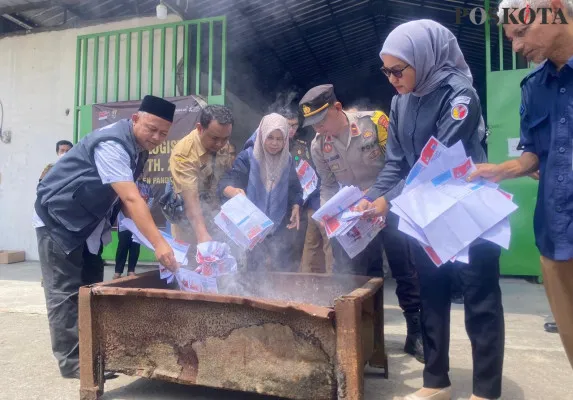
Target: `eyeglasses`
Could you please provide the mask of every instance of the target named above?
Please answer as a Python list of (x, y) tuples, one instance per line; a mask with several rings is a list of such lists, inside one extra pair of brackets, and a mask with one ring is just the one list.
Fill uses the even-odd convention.
[(400, 69), (395, 70), (393, 69), (389, 69), (383, 66), (381, 68), (382, 73), (384, 73), (388, 78), (392, 75), (399, 79), (403, 77), (403, 71), (409, 67), (411, 66), (408, 63), (407, 65)]

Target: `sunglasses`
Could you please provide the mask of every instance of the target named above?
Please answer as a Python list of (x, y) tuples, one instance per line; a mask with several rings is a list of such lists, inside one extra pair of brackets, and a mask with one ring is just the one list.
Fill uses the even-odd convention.
[(397, 70), (391, 69), (389, 69), (383, 66), (382, 65), (381, 70), (388, 78), (392, 75), (399, 79), (403, 77), (403, 71), (407, 69), (407, 68), (411, 66), (407, 64), (407, 65), (402, 68)]

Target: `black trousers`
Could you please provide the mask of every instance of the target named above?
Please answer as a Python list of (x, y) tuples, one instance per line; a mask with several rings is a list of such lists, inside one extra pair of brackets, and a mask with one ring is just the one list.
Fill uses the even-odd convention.
[(362, 252), (352, 259), (348, 255), (335, 238), (331, 240), (334, 262), (333, 273), (351, 274), (369, 276), (383, 276), (383, 266), (382, 245), (386, 254), (391, 272), (397, 284), (396, 293), (401, 310), (408, 313), (420, 311), (420, 289), (416, 269), (412, 261), (412, 250), (410, 241), (407, 236), (397, 229), (398, 218), (395, 214), (389, 213), (387, 221), (387, 225), (368, 245)]
[(449, 368), (450, 316), (451, 298), (451, 287), (454, 276), (458, 274), (464, 298), (465, 318), (466, 330), (471, 342), (473, 362), (473, 395), (486, 398), (499, 398), (501, 394), (502, 373), (504, 353), (504, 320), (501, 291), (499, 284), (499, 259), (501, 252), (500, 247), (489, 242), (479, 241), (470, 247), (470, 264), (448, 263), (436, 268), (419, 244), (411, 243), (414, 250), (414, 262), (417, 268), (421, 289), (422, 313), (422, 330), (424, 345), (425, 366), (423, 375), (424, 387), (431, 388), (444, 388), (451, 384), (448, 376)]
[(119, 274), (123, 274), (124, 268), (129, 254), (128, 272), (134, 272), (140, 253), (140, 244), (134, 241), (133, 240), (131, 231), (127, 230), (118, 232), (118, 244), (116, 254), (116, 258), (115, 273)]
[(100, 255), (104, 247), (100, 247), (100, 254), (96, 255), (91, 254), (85, 244), (79, 247), (67, 255), (49, 235), (47, 228), (43, 227), (36, 229), (38, 248), (42, 272), (53, 354), (56, 358), (62, 375), (69, 375), (79, 369), (78, 309), (78, 294), (80, 286), (96, 283), (103, 281), (104, 263)]

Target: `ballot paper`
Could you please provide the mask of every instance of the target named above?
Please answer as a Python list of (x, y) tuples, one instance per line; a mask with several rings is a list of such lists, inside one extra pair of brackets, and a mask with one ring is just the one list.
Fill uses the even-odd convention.
[(348, 218), (348, 212), (351, 211), (351, 207), (363, 198), (363, 194), (358, 187), (348, 186), (342, 188), (318, 210), (312, 216), (313, 219), (324, 224), (328, 239), (345, 233), (357, 223), (357, 218)]
[(198, 266), (194, 271), (184, 268), (179, 268), (174, 274), (181, 290), (194, 293), (218, 293), (217, 277), (234, 273), (237, 271), (237, 263), (235, 259), (231, 254), (231, 250), (229, 245), (225, 243), (214, 241), (199, 243), (197, 247), (196, 260)]
[(499, 189), (498, 185), (482, 179), (469, 183), (466, 178), (476, 168), (472, 160), (466, 156), (461, 141), (448, 148), (432, 137), (425, 146), (419, 159), (407, 178), (405, 187), (401, 195), (393, 200), (391, 211), (400, 217), (398, 229), (417, 240), (438, 267), (448, 261), (469, 263), (469, 245), (480, 237), (508, 249), (511, 233), (508, 216), (516, 210), (517, 206), (512, 201), (512, 195)]
[(364, 250), (369, 243), (373, 240), (383, 227), (382, 220), (369, 220), (357, 219), (356, 224), (349, 229), (349, 231), (336, 237), (340, 244), (346, 251), (350, 258), (353, 258)]
[[(190, 245), (186, 243), (179, 241), (175, 239), (170, 235), (164, 232), (160, 231), (161, 234), (174, 251), (174, 255), (177, 262), (183, 265), (188, 265), (187, 253), (189, 249)], [(153, 251), (155, 250), (152, 245), (139, 230), (131, 219), (125, 217), (121, 223), (123, 227), (132, 232), (133, 236), (133, 240), (138, 243), (142, 244), (148, 248)], [(162, 270), (167, 270), (164, 266)]]
[(355, 209), (356, 205), (364, 197), (362, 192), (359, 188), (352, 186), (344, 187), (311, 216), (313, 219), (323, 223), (328, 237), (332, 238), (336, 237), (349, 256), (353, 258), (366, 248), (366, 247), (380, 231), (384, 225), (384, 218), (380, 217), (378, 218), (362, 219), (365, 212), (360, 212)]
[(302, 160), (299, 164), (296, 169), (297, 175), (299, 179), (301, 186), (303, 190), (303, 202), (317, 189), (318, 183), (318, 177), (315, 170), (312, 167), (306, 160)]
[(263, 241), (272, 230), (274, 225), (272, 221), (245, 196), (241, 194), (233, 197), (222, 206), (221, 210), (214, 219), (217, 226), (240, 247), (245, 250), (251, 250), (259, 243)]
[[(178, 282), (180, 289), (184, 291), (198, 293), (218, 293), (217, 280), (218, 276), (230, 274), (237, 271), (237, 263), (235, 259), (231, 254), (230, 248), (228, 244), (214, 241), (201, 243), (197, 247), (196, 261), (199, 267), (194, 271), (184, 267), (188, 262), (187, 253), (189, 249), (190, 245), (176, 240), (164, 232), (160, 232), (174, 251), (176, 261), (183, 266), (179, 267), (174, 273), (162, 265), (159, 266), (160, 278), (165, 280), (170, 284), (174, 279)], [(126, 218), (121, 222), (124, 227), (132, 232), (135, 241), (147, 247), (152, 250), (154, 249), (150, 242), (142, 235), (132, 220)]]
[(229, 245), (225, 243), (213, 241), (198, 244), (197, 248), (196, 259), (198, 266), (195, 272), (200, 273), (205, 276), (214, 276), (214, 277), (231, 274), (237, 272), (237, 263), (235, 258), (231, 254), (231, 249)]
[(218, 293), (216, 276), (205, 276), (201, 274), (185, 268), (179, 268), (174, 274), (181, 290), (194, 293)]

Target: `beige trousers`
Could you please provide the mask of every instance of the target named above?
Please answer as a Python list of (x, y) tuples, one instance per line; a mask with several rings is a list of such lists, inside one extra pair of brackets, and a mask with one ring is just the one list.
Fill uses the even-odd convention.
[(555, 261), (542, 256), (541, 261), (544, 284), (551, 309), (553, 313), (558, 330), (571, 366), (573, 367), (573, 259), (566, 261)]
[(333, 263), (333, 259), (332, 250), (325, 229), (311, 217), (316, 210), (307, 209), (308, 222), (300, 270), (304, 273), (332, 273)]

